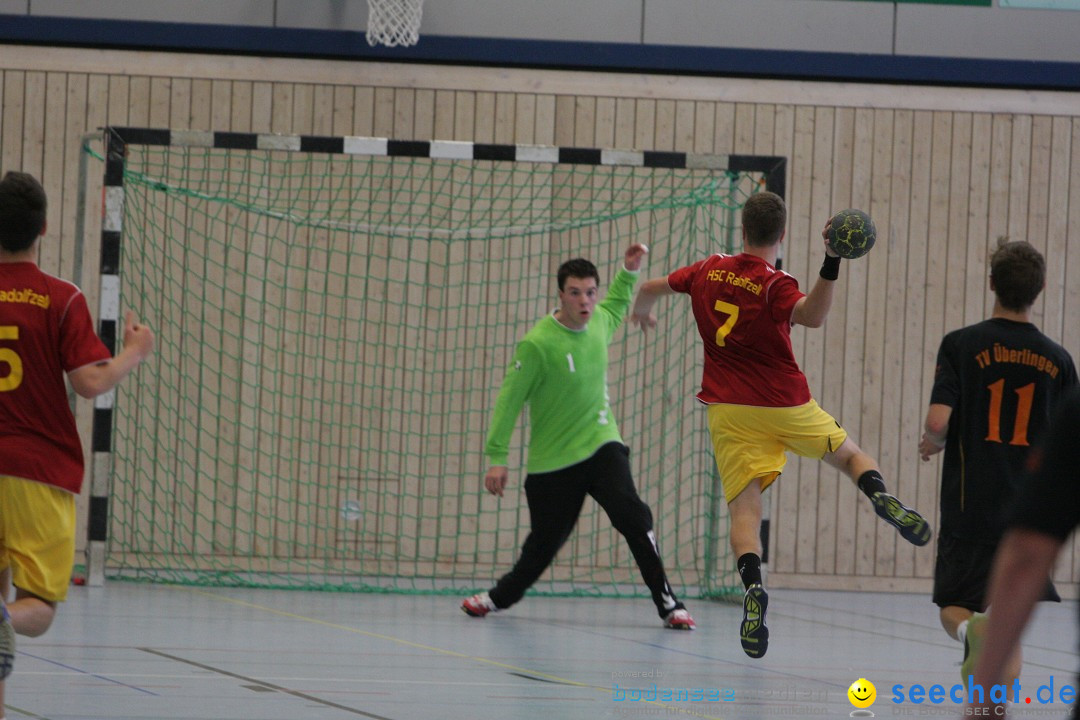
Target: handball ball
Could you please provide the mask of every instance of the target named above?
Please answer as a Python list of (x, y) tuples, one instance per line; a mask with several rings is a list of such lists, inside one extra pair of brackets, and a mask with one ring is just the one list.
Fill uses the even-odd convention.
[(876, 229), (873, 221), (865, 212), (855, 209), (845, 209), (833, 216), (828, 234), (828, 244), (831, 249), (843, 258), (851, 260), (863, 256), (873, 247), (876, 241)]

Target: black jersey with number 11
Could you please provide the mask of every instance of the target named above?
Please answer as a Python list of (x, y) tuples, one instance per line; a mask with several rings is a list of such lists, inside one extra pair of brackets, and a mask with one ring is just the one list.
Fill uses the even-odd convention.
[(1029, 448), (1040, 439), (1047, 427), (1054, 406), (1065, 390), (1077, 385), (1077, 373), (1071, 357), (1061, 346), (1042, 334), (1034, 324), (994, 318), (948, 333), (941, 342), (930, 402), (952, 407), (943, 463), (940, 534), (996, 545), (1001, 536), (1011, 500), (1023, 479)]

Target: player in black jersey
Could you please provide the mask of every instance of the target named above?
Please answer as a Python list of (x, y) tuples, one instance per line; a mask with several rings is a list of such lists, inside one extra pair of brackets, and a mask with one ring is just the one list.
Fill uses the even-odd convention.
[[(1001, 538), (1011, 503), (1023, 479), (1029, 448), (1043, 435), (1055, 405), (1064, 391), (1078, 384), (1074, 362), (1066, 350), (1046, 336), (1030, 321), (1031, 307), (1045, 285), (1045, 259), (1027, 242), (1002, 243), (990, 258), (990, 285), (996, 296), (991, 318), (946, 334), (940, 346), (925, 428), (919, 449), (923, 460), (944, 449), (940, 503), (941, 512), (933, 600), (940, 608), (940, 621), (948, 634), (965, 645), (961, 674), (966, 682), (972, 671), (985, 626), (986, 592), (993, 557)], [(1043, 600), (1060, 600), (1047, 577)], [(1019, 654), (1008, 668), (1019, 675)]]

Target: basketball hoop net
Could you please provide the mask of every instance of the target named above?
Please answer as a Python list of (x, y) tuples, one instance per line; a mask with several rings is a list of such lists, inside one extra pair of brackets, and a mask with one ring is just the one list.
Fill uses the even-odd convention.
[(422, 11), (423, 0), (368, 0), (369, 15), (366, 37), (368, 43), (373, 46), (380, 44), (390, 47), (399, 46), (412, 46), (418, 42)]

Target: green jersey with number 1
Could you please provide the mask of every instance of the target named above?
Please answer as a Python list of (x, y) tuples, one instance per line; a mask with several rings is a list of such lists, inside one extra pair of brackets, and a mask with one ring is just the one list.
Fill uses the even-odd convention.
[(606, 295), (583, 330), (573, 330), (563, 325), (551, 314), (540, 320), (518, 344), (499, 393), (484, 450), (492, 465), (507, 465), (510, 438), (524, 404), (529, 404), (530, 439), (528, 445), (527, 471), (533, 474), (553, 471), (574, 465), (590, 457), (605, 443), (622, 440), (610, 408), (607, 384), (608, 347), (628, 310), (638, 274), (620, 268)]

